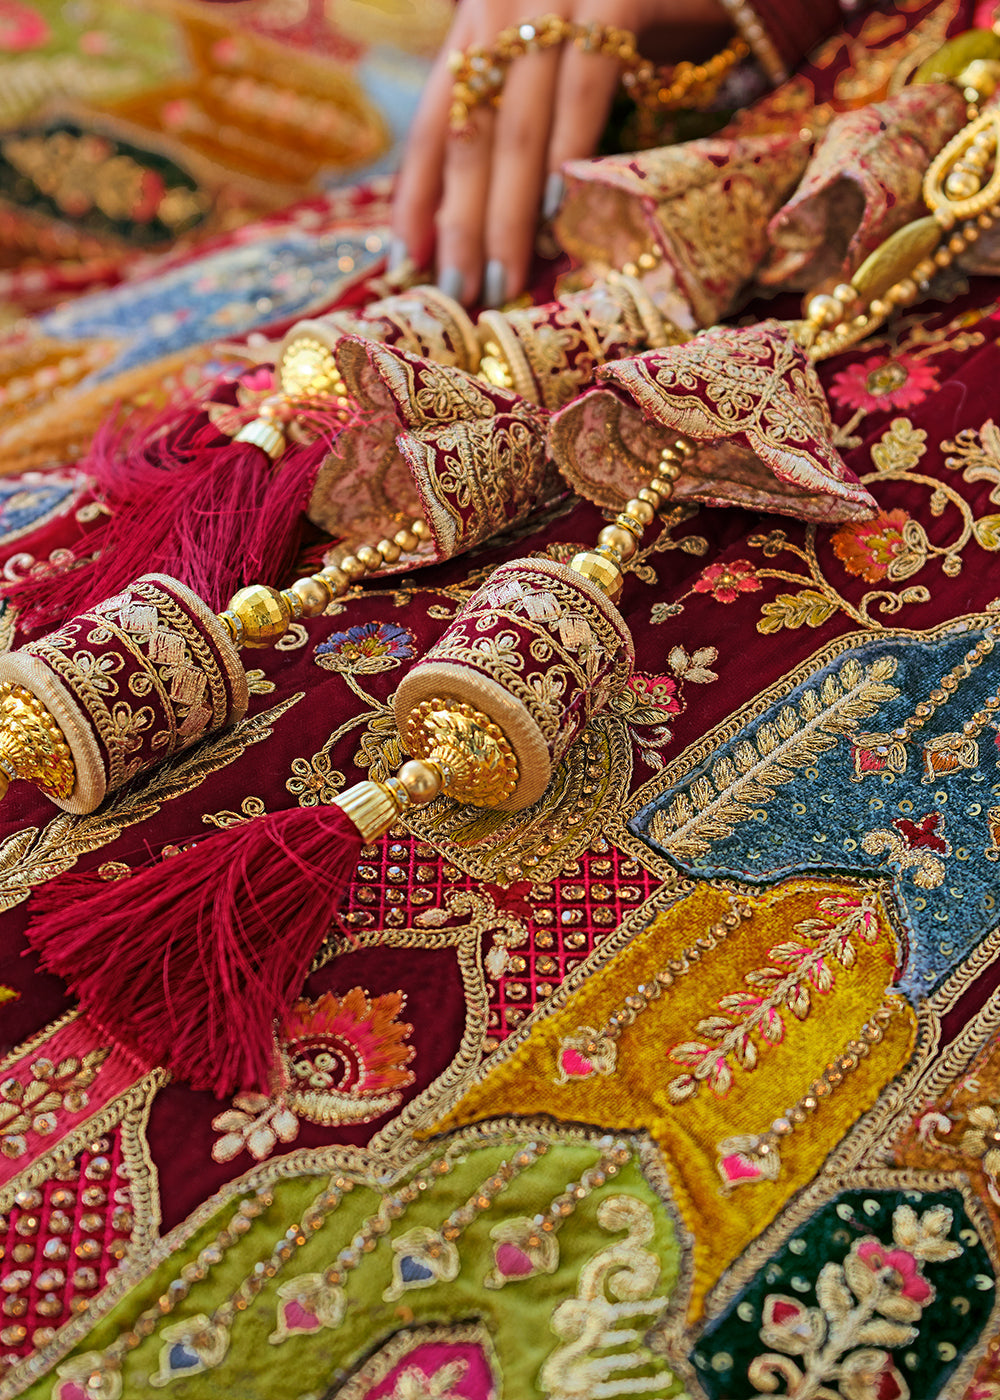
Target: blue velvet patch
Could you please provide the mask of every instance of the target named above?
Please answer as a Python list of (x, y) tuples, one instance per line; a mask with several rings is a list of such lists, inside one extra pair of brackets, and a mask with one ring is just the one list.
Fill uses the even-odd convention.
[[(1000, 645), (960, 682), (905, 741), (892, 734), (940, 685), (940, 681), (986, 633), (961, 623), (931, 639), (902, 637), (875, 639), (844, 652), (767, 709), (683, 778), (664, 770), (664, 791), (629, 822), (629, 829), (693, 879), (734, 879), (768, 886), (795, 874), (844, 873), (891, 881), (906, 943), (900, 989), (914, 1001), (932, 989), (975, 949), (1000, 920), (1000, 780), (997, 727), (1000, 710), (984, 707), (1000, 686)], [(976, 736), (962, 735), (963, 726), (978, 710), (987, 715)]]

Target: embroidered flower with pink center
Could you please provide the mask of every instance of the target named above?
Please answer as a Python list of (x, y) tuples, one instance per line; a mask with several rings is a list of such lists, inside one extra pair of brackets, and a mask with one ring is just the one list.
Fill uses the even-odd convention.
[(896, 356), (876, 356), (851, 366), (834, 376), (830, 386), (830, 396), (837, 404), (870, 413), (883, 410), (907, 408), (921, 403), (938, 385), (936, 368), (913, 356), (902, 354)]
[(19, 52), (40, 47), (47, 43), (51, 35), (49, 26), (42, 14), (33, 6), (20, 3), (16, 0), (0, 0), (0, 52)]
[(761, 585), (753, 564), (747, 560), (737, 560), (730, 563), (715, 563), (708, 566), (703, 570), (693, 587), (694, 592), (711, 594), (716, 601), (724, 603), (732, 603), (741, 594), (761, 590)]
[(904, 530), (910, 518), (904, 510), (896, 509), (889, 512), (881, 511), (869, 520), (842, 526), (832, 537), (833, 550), (846, 571), (872, 584), (885, 580), (893, 560), (904, 544)]
[(875, 1275), (888, 1271), (885, 1276), (895, 1292), (921, 1306), (925, 1305), (933, 1298), (933, 1290), (920, 1271), (918, 1260), (908, 1251), (900, 1249), (887, 1249), (883, 1243), (873, 1237), (861, 1241), (855, 1248), (856, 1257)]

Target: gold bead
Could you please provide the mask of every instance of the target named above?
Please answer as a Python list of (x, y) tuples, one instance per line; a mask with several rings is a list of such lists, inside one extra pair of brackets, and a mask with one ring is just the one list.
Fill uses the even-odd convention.
[(816, 325), (829, 327), (835, 325), (843, 315), (844, 307), (838, 298), (825, 294), (818, 294), (810, 299), (806, 308), (808, 320)]
[(411, 524), (411, 530), (417, 537), (419, 541), (425, 542), (431, 540), (431, 532), (429, 527), (423, 519), (414, 519)]
[(945, 192), (948, 197), (955, 200), (962, 200), (967, 199), (976, 194), (980, 188), (980, 181), (972, 171), (955, 169), (948, 176), (945, 182)]
[(419, 540), (416, 534), (410, 530), (405, 528), (397, 531), (393, 538), (395, 543), (399, 546), (401, 550), (407, 553), (411, 553), (416, 550)]
[(681, 475), (681, 467), (677, 462), (662, 456), (657, 468), (658, 476), (664, 478), (670, 482), (675, 480)]
[(375, 546), (384, 563), (391, 564), (397, 562), (400, 557), (402, 551), (399, 545), (393, 541), (388, 539), (380, 539)]
[(411, 759), (404, 763), (398, 771), (397, 776), (413, 803), (419, 805), (429, 802), (439, 795), (442, 787), (442, 776), (436, 766), (421, 760)]
[(303, 616), (308, 617), (321, 616), (334, 596), (331, 584), (320, 575), (297, 579), (291, 586), (291, 591), (298, 598)]
[(622, 561), (628, 560), (636, 553), (637, 543), (633, 534), (628, 530), (616, 524), (604, 526), (598, 536), (598, 544), (605, 547), (617, 551)]
[(929, 281), (936, 273), (936, 266), (932, 258), (925, 258), (918, 263), (912, 270), (912, 277), (916, 282), (921, 283)]
[(647, 502), (653, 509), (655, 513), (663, 503), (664, 499), (664, 492), (655, 485), (651, 483), (650, 485), (641, 489), (637, 494), (639, 500)]
[(679, 454), (682, 459), (688, 459), (694, 455), (696, 448), (695, 443), (685, 436), (679, 436), (673, 440), (671, 445), (674, 451)]
[(869, 313), (872, 318), (881, 319), (888, 315), (891, 309), (890, 305), (885, 301), (881, 299), (875, 299), (870, 304), (869, 309)]
[(950, 265), (953, 259), (953, 256), (947, 246), (937, 248), (933, 256), (933, 260), (938, 268), (944, 268)]
[(351, 581), (356, 582), (363, 578), (366, 571), (365, 566), (355, 554), (349, 554), (340, 559), (339, 568)]
[(981, 231), (976, 223), (969, 223), (964, 226), (962, 230), (962, 235), (969, 244), (976, 242), (981, 235)]
[(976, 222), (980, 229), (987, 230), (993, 227), (994, 221), (994, 217), (988, 213), (982, 213), (977, 218)]
[(315, 577), (320, 579), (329, 585), (335, 598), (342, 596), (350, 589), (351, 578), (346, 571), (336, 565), (327, 565)]
[(241, 646), (255, 648), (268, 646), (284, 634), (291, 619), (291, 611), (287, 602), (276, 589), (263, 585), (252, 585), (237, 592), (230, 602), (229, 608), (242, 626)]
[(365, 544), (356, 548), (355, 553), (357, 558), (367, 572), (377, 572), (381, 567), (383, 562), (382, 557), (375, 547)]
[(569, 567), (595, 585), (615, 603), (621, 595), (624, 579), (621, 570), (609, 560), (593, 551), (584, 551), (576, 555), (571, 559)]
[(851, 306), (857, 301), (859, 294), (856, 288), (849, 283), (843, 283), (837, 285), (833, 290), (832, 295), (845, 309)]
[(948, 241), (948, 247), (953, 254), (958, 255), (965, 251), (967, 245), (965, 239), (959, 232), (951, 236)]
[(644, 527), (651, 523), (655, 516), (655, 508), (644, 499), (636, 496), (628, 501), (624, 509), (624, 513), (639, 521)]

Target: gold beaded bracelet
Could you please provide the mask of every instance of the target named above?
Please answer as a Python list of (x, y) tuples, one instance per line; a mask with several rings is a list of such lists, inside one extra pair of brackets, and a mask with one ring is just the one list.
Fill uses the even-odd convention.
[(468, 134), (470, 114), (482, 105), (498, 105), (510, 64), (531, 51), (543, 51), (571, 41), (582, 52), (614, 58), (623, 66), (622, 84), (628, 96), (645, 109), (670, 110), (684, 106), (695, 108), (709, 104), (727, 73), (750, 54), (749, 45), (737, 36), (724, 49), (701, 65), (684, 61), (669, 69), (660, 68), (638, 54), (636, 36), (631, 31), (598, 22), (583, 24), (550, 13), (503, 29), (491, 45), (452, 51), (448, 60), (453, 79), (449, 125), (454, 134)]

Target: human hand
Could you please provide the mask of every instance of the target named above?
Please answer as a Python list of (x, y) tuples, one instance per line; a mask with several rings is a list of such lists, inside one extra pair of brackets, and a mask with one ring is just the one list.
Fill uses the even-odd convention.
[[(585, 51), (571, 43), (527, 53), (511, 62), (499, 107), (483, 105), (471, 111), (467, 131), (459, 136), (449, 130), (453, 78), (448, 55), (473, 46), (490, 47), (503, 29), (538, 17), (523, 0), (460, 0), (452, 29), (431, 73), (409, 135), (396, 193), (393, 218), (393, 265), (409, 257), (420, 269), (434, 266), (441, 289), (466, 304), (498, 305), (519, 295), (526, 284), (539, 214), (551, 218), (562, 199), (561, 165), (595, 153), (622, 71), (618, 59)], [(642, 53), (672, 61), (702, 58), (725, 42), (732, 29), (720, 0), (562, 0), (544, 9), (580, 24), (611, 25), (636, 32)]]

